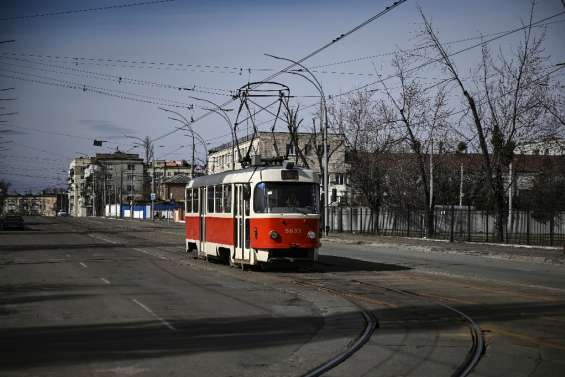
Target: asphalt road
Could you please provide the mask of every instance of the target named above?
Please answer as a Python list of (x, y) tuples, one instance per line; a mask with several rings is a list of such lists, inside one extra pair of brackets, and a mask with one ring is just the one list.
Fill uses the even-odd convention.
[(325, 375), (335, 376), (450, 376), (464, 363), (472, 343), (471, 332), (462, 317), (444, 305), (469, 315), (481, 328), (488, 347), (471, 376), (558, 376), (565, 375), (565, 266), (509, 261), (458, 254), (432, 253), (413, 247), (388, 244), (377, 246), (324, 242), (319, 265), (312, 270), (276, 269), (267, 272), (244, 271), (191, 258), (184, 253), (181, 225), (104, 219), (26, 218), (27, 229), (22, 232), (0, 232), (0, 375), (11, 376), (299, 376), (345, 350), (357, 339), (366, 324), (362, 312), (375, 316), (381, 325), (358, 352)]

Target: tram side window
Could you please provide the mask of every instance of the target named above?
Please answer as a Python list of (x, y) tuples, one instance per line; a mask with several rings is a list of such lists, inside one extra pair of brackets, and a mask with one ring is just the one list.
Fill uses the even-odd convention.
[(188, 188), (190, 189), (186, 189), (186, 193), (185, 204), (186, 204), (185, 211), (186, 213), (190, 213), (193, 212), (192, 197), (192, 189)]
[(223, 204), (224, 212), (227, 213), (231, 213), (231, 206), (232, 196), (231, 194), (232, 190), (232, 186), (229, 184), (223, 186)]
[(208, 186), (210, 187), (207, 187), (208, 197), (207, 213), (214, 213), (214, 187), (212, 186)]
[[(248, 198), (244, 200), (245, 212), (245, 216), (249, 216), (250, 214), (250, 202), (251, 198), (250, 197), (246, 197)], [(251, 191), (250, 185), (248, 184), (247, 184), (244, 186), (245, 188), (244, 192), (245, 191), (250, 193)]]
[(218, 213), (222, 213), (223, 211), (222, 191), (222, 185), (219, 185), (215, 186), (215, 212)]
[(199, 212), (199, 190), (198, 188), (193, 190), (193, 196), (192, 194), (193, 201), (192, 212), (196, 213)]

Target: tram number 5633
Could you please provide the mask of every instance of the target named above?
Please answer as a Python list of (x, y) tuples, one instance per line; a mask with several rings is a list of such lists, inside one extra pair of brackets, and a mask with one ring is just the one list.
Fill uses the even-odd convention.
[(298, 234), (302, 233), (302, 229), (300, 228), (285, 228), (284, 232), (286, 233), (284, 234)]

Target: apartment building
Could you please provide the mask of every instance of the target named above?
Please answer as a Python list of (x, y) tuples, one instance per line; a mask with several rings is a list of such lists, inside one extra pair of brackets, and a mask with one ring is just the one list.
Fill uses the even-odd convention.
[(129, 203), (144, 200), (148, 198), (147, 185), (147, 178), (143, 161), (138, 154), (125, 153), (118, 150), (113, 153), (100, 153), (92, 157), (80, 157), (71, 161), (69, 169), (69, 211), (72, 216), (94, 216), (102, 214), (102, 210), (108, 203)]
[[(269, 132), (261, 131), (254, 137), (245, 137), (238, 139), (239, 152), (243, 157), (250, 149), (250, 157), (259, 156), (264, 159), (279, 157), (285, 157), (289, 160), (293, 161), (299, 166), (305, 166), (304, 162), (300, 155), (300, 149), (309, 168), (321, 174), (320, 164), (323, 156), (323, 144), (321, 135), (312, 133), (296, 133), (297, 142), (293, 143), (289, 132)], [(349, 194), (348, 169), (345, 159), (345, 153), (346, 149), (343, 135), (337, 134), (328, 134), (328, 150), (330, 155), (328, 163), (329, 183), (329, 191), (334, 199), (332, 205), (346, 202)], [(237, 147), (230, 143), (226, 143), (210, 150), (208, 158), (209, 174), (213, 174), (233, 169), (241, 169)]]

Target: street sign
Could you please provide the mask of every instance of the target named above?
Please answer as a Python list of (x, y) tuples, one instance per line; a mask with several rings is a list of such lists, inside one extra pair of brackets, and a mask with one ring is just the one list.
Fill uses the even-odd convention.
[(156, 193), (150, 193), (150, 197), (152, 201), (156, 200)]

